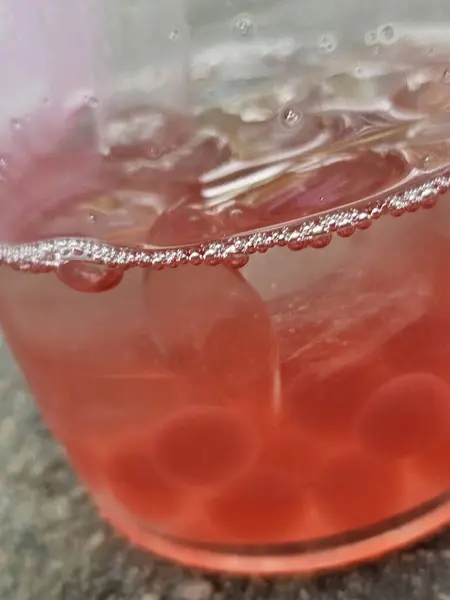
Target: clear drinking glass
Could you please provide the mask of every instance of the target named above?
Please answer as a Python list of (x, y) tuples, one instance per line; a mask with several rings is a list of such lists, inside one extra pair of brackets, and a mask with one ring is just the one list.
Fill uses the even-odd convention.
[(0, 309), (1, 327), (23, 370), (45, 418), (105, 517), (129, 538), (156, 553), (194, 566), (243, 573), (312, 573), (366, 560), (410, 543), (448, 524), (450, 513), (450, 195), (450, 5), (447, 0), (315, 0), (66, 0), (0, 0), (1, 77), (0, 116)]

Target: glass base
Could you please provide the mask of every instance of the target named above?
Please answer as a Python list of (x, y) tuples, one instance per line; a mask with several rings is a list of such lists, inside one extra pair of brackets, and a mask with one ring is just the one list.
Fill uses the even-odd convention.
[(224, 551), (200, 547), (168, 538), (149, 531), (120, 511), (114, 510), (109, 503), (98, 502), (100, 512), (103, 517), (135, 544), (157, 555), (193, 568), (237, 575), (265, 576), (276, 575), (301, 575), (306, 576), (344, 569), (361, 563), (370, 562), (392, 552), (412, 545), (444, 529), (450, 522), (450, 500), (447, 494), (445, 500), (428, 508), (416, 510), (396, 520), (397, 525), (384, 530), (375, 534), (358, 537), (358, 541), (348, 541), (326, 547), (315, 545), (314, 549), (305, 549), (305, 544), (299, 545), (289, 544), (289, 550), (276, 548), (272, 553), (268, 547), (266, 552), (252, 553), (247, 554), (243, 551)]

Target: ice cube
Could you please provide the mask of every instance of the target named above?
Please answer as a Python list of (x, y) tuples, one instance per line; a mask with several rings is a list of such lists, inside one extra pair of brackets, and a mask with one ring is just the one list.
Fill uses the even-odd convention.
[(202, 397), (206, 403), (234, 405), (240, 411), (252, 406), (257, 419), (278, 403), (275, 392), (278, 367), (276, 347), (269, 315), (261, 298), (239, 273), (224, 266), (208, 267), (183, 266), (177, 269), (148, 273), (145, 286), (146, 328), (150, 329), (155, 343), (171, 368), (187, 378), (189, 388), (198, 399)]
[(281, 363), (291, 364), (290, 371), (324, 377), (376, 351), (396, 333), (421, 316), (429, 305), (432, 285), (416, 260), (417, 252), (414, 241), (415, 229), (419, 222), (413, 217), (397, 220), (383, 220), (368, 231), (360, 231), (351, 238), (334, 240), (328, 248), (323, 250), (308, 249), (297, 254), (284, 250), (269, 251), (265, 256), (253, 256), (243, 273), (266, 301), (270, 301), (268, 308), (278, 337)]
[(131, 433), (147, 432), (163, 418), (185, 406), (188, 395), (183, 388), (183, 380), (175, 377), (165, 363), (150, 334), (142, 293), (143, 273), (137, 269), (126, 272), (121, 282), (114, 288), (99, 294), (77, 292), (62, 283), (54, 273), (33, 276), (6, 269), (2, 273), (0, 299), (0, 311), (4, 331), (18, 359), (22, 362), (26, 375), (50, 426), (59, 436), (76, 444), (81, 431), (100, 457), (108, 452), (110, 441)]
[(54, 364), (67, 370), (76, 369), (76, 376), (87, 372), (100, 375), (128, 373), (130, 368), (135, 370), (140, 367), (147, 372), (159, 369), (160, 361), (155, 347), (142, 320), (145, 314), (142, 296), (142, 272), (138, 270), (127, 271), (119, 285), (101, 294), (78, 293), (58, 279), (54, 272), (36, 277), (4, 269), (1, 274), (0, 308), (4, 330), (18, 348), (28, 353), (37, 363)]

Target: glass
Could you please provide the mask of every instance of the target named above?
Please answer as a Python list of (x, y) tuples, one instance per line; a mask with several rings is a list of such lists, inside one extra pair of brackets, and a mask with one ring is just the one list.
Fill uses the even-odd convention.
[(240, 573), (312, 573), (367, 560), (420, 539), (447, 524), (450, 516), (450, 285), (447, 273), (450, 253), (450, 3), (442, 1), (282, 0), (95, 0), (0, 0), (2, 52), (0, 78), (7, 93), (0, 98), (0, 311), (1, 327), (25, 374), (46, 421), (61, 442), (104, 517), (135, 542), (159, 554), (194, 566)]

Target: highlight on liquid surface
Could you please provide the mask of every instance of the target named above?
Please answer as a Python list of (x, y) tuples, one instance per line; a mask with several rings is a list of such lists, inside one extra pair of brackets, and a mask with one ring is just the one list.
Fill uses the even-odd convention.
[[(450, 480), (450, 288), (447, 275), (450, 250), (450, 198), (444, 197), (436, 209), (394, 219), (387, 217), (347, 239), (335, 239), (327, 249), (307, 249), (297, 253), (279, 247), (256, 255), (240, 271), (224, 266), (121, 270), (73, 261), (48, 274), (33, 275), (0, 268), (0, 312), (2, 326), (51, 428), (64, 444), (75, 467), (106, 516), (151, 550), (155, 536), (169, 540), (171, 557), (201, 564), (188, 550), (202, 548), (220, 554), (308, 555), (378, 536), (407, 522), (412, 526), (401, 539), (407, 542), (427, 532), (415, 528), (415, 519), (445, 504)], [(402, 43), (358, 58), (342, 55), (299, 72), (296, 54), (266, 57), (267, 77), (223, 81), (218, 65), (198, 81), (194, 117), (153, 106), (131, 106), (113, 112), (104, 132), (107, 154), (98, 154), (89, 105), (70, 117), (64, 137), (45, 155), (32, 154), (25, 124), (19, 122), (18, 153), (5, 159), (1, 194), (10, 199), (2, 217), (8, 242), (21, 243), (55, 237), (82, 236), (121, 244), (166, 247), (201, 242), (284, 223), (356, 202), (391, 194), (448, 168), (450, 80), (444, 58)], [(368, 552), (356, 549), (343, 560), (363, 559), (396, 545), (381, 540)], [(284, 570), (261, 563), (255, 570)], [(222, 81), (213, 97), (205, 93)], [(222, 566), (218, 557), (206, 566)], [(275, 73), (284, 74), (281, 87)]]

